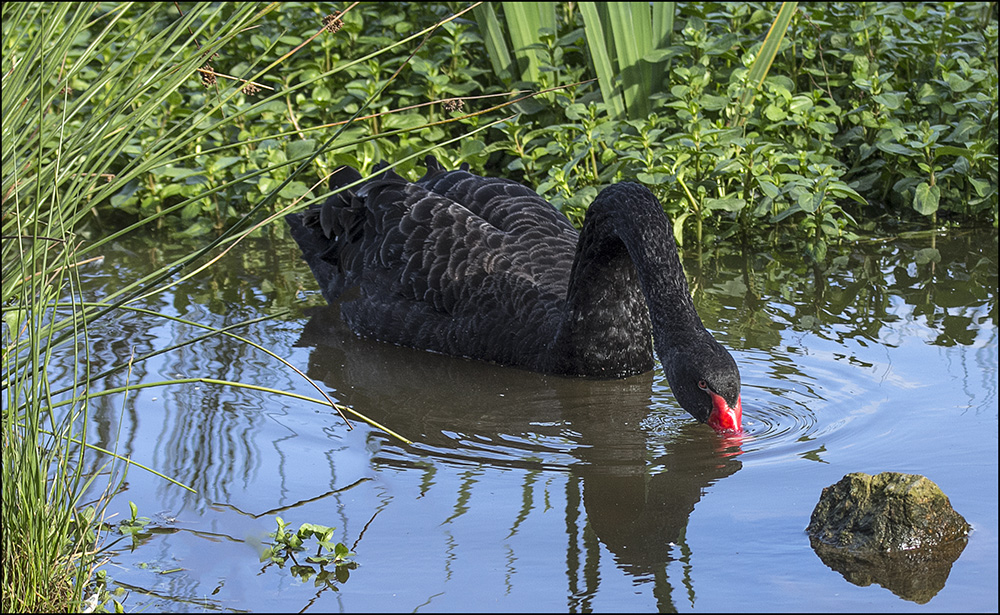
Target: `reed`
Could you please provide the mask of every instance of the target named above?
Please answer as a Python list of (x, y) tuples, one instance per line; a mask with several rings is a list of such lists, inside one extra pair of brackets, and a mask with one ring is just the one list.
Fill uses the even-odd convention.
[[(109, 598), (95, 594), (94, 572), (99, 565), (104, 511), (128, 469), (136, 464), (88, 443), (88, 404), (100, 396), (117, 395), (124, 409), (129, 393), (145, 386), (187, 386), (194, 381), (254, 389), (252, 384), (217, 381), (209, 377), (111, 387), (103, 383), (111, 371), (131, 372), (133, 365), (169, 348), (91, 373), (89, 326), (98, 318), (127, 318), (145, 298), (169, 287), (180, 273), (196, 277), (243, 238), (292, 209), (326, 197), (322, 190), (306, 192), (306, 198), (276, 206), (282, 188), (312, 169), (316, 158), (331, 148), (356, 145), (343, 131), (366, 112), (388, 82), (351, 116), (329, 130), (323, 144), (303, 156), (277, 165), (292, 168), (242, 220), (206, 241), (203, 247), (96, 302), (85, 296), (80, 283), (81, 267), (99, 267), (101, 246), (122, 234), (145, 230), (164, 215), (225, 189), (226, 185), (205, 185), (203, 191), (118, 231), (85, 241), (79, 230), (131, 182), (169, 164), (199, 170), (191, 148), (234, 123), (252, 121), (268, 103), (284, 99), (330, 73), (263, 95), (251, 104), (233, 104), (238, 95), (309, 42), (280, 57), (243, 58), (251, 70), (237, 79), (212, 72), (211, 97), (182, 117), (163, 117), (166, 100), (205, 75), (206, 60), (260, 23), (277, 5), (195, 3), (182, 15), (173, 4), (111, 5), (104, 3), (7, 3), (3, 4), (2, 181), (2, 439), (2, 612), (90, 610)], [(151, 122), (164, 122), (170, 129), (150, 147), (136, 148), (136, 135)], [(374, 424), (360, 413), (334, 404), (319, 387), (315, 401)], [(236, 338), (290, 369), (294, 367), (248, 339)], [(253, 139), (226, 144), (237, 156)], [(202, 337), (233, 334), (227, 330), (210, 330)], [(175, 12), (164, 28), (163, 11)], [(332, 72), (367, 58), (340, 63)]]

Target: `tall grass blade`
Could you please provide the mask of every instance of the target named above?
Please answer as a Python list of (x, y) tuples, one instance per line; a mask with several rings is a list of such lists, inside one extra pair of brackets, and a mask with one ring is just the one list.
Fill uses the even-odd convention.
[(485, 2), (474, 8), (473, 12), (479, 27), (495, 74), (508, 86), (512, 85), (514, 75), (513, 64), (498, 19), (491, 3)]
[(539, 28), (541, 27), (538, 11), (529, 2), (503, 2), (502, 5), (514, 54), (519, 68), (519, 76), (521, 81), (525, 81), (533, 84), (539, 82), (539, 62), (533, 46), (537, 40)]
[(605, 32), (596, 3), (590, 2), (581, 2), (579, 6), (585, 25), (584, 33), (587, 41), (587, 46), (596, 72), (601, 93), (609, 115), (612, 119), (619, 120), (625, 118), (625, 107), (620, 88), (620, 82), (613, 67), (612, 60), (613, 53), (608, 43), (609, 39)]
[(608, 3), (607, 9), (612, 33), (614, 38), (619, 70), (622, 77), (623, 96), (629, 117), (634, 119), (646, 117), (650, 111), (649, 95), (653, 90), (651, 72), (651, 66), (643, 61), (643, 56), (653, 49), (651, 17), (648, 3), (635, 2), (623, 3)]
[(656, 49), (665, 49), (672, 44), (672, 33), (673, 33), (676, 4), (672, 2), (651, 2), (652, 16), (652, 30)]
[(798, 2), (783, 2), (776, 17), (767, 34), (758, 54), (751, 67), (748, 74), (748, 81), (740, 100), (740, 105), (744, 118), (747, 111), (780, 49), (781, 43), (797, 7)]

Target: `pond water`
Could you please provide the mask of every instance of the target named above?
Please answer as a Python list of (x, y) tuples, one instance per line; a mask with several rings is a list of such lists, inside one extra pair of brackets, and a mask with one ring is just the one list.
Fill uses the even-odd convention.
[[(245, 242), (194, 281), (181, 282), (143, 306), (216, 328), (271, 314), (276, 317), (235, 330), (307, 373), (332, 398), (412, 439), (411, 446), (352, 418), (350, 429), (330, 407), (271, 393), (200, 383), (145, 389), (92, 406), (91, 439), (196, 489), (194, 494), (134, 467), (108, 510), (128, 519), (130, 500), (151, 521), (149, 535), (115, 544), (105, 569), (114, 583), (130, 590), (125, 606), (134, 611), (997, 611), (998, 446), (997, 232), (987, 229), (859, 241), (820, 273), (795, 252), (684, 258), (703, 322), (732, 351), (742, 371), (745, 435), (727, 440), (690, 418), (674, 401), (661, 370), (620, 381), (569, 380), (357, 339), (322, 301), (293, 241), (279, 233)], [(827, 566), (811, 548), (805, 529), (823, 488), (857, 471), (921, 473), (937, 483), (974, 528), (962, 554), (942, 575), (903, 582), (843, 574)], [(131, 384), (183, 377), (226, 379), (322, 399), (306, 379), (244, 342), (217, 336), (142, 361), (126, 376)], [(336, 527), (335, 538), (352, 549), (357, 566), (346, 580), (317, 584), (259, 560), (278, 516), (294, 529), (307, 522)], [(94, 369), (194, 338), (203, 332), (193, 326), (138, 313), (91, 324)], [(182, 253), (147, 240), (116, 243), (104, 251), (104, 262), (84, 272), (91, 299)], [(108, 377), (108, 386), (125, 384), (126, 374)]]

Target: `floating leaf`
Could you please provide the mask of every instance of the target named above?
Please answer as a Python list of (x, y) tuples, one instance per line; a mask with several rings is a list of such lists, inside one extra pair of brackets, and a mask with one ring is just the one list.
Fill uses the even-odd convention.
[(937, 248), (928, 247), (918, 250), (915, 254), (915, 262), (919, 265), (924, 265), (933, 262), (937, 263), (941, 261), (941, 254)]

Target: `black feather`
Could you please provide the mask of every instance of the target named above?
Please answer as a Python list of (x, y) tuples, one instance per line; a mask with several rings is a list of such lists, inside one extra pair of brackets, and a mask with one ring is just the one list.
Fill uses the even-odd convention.
[(616, 378), (644, 372), (654, 367), (653, 341), (676, 396), (697, 419), (707, 420), (704, 392), (688, 393), (699, 380), (718, 383), (716, 390), (732, 405), (739, 399), (739, 374), (731, 355), (704, 329), (691, 300), (669, 222), (655, 197), (644, 186), (625, 182), (604, 189), (588, 210), (582, 233), (533, 190), (509, 180), (476, 176), (466, 169), (446, 171), (436, 159), (428, 155), (426, 175), (412, 184), (381, 164), (366, 182), (347, 188), (362, 179), (356, 170), (344, 167), (331, 176), (331, 190), (341, 190), (322, 205), (286, 218), (327, 300), (334, 303), (347, 288), (359, 287), (358, 297), (342, 304), (342, 314), (355, 333), (392, 343), (556, 374)]

